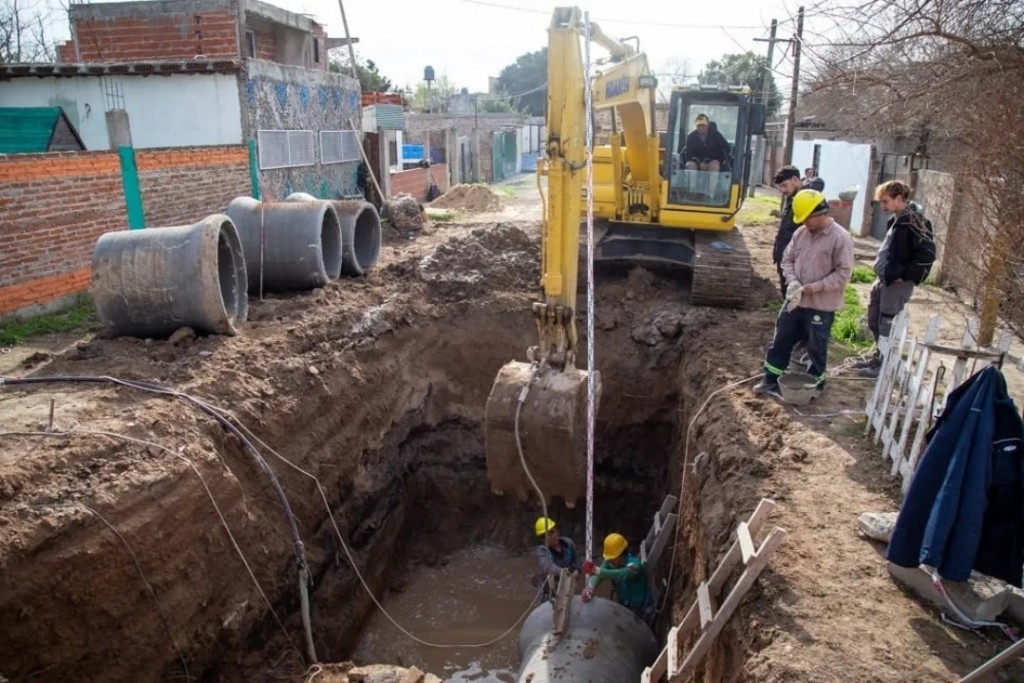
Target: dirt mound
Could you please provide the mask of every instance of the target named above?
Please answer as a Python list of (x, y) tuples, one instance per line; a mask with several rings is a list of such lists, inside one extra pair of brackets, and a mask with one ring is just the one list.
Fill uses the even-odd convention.
[(532, 238), (521, 229), (510, 224), (498, 223), (492, 227), (475, 229), (468, 236), (451, 240), (441, 245), (421, 260), (418, 267), (419, 275), (435, 297), (447, 300), (472, 299), (489, 292), (528, 289), (535, 285), (539, 276), (540, 247), (536, 239)]
[(498, 211), (502, 209), (502, 203), (500, 199), (491, 189), (484, 185), (474, 184), (458, 184), (429, 205), (433, 208), (441, 208), (459, 210), (470, 212), (479, 212)]
[(413, 197), (408, 194), (400, 194), (387, 202), (387, 214), (391, 224), (395, 229), (401, 232), (411, 232), (421, 230), (426, 220), (422, 205)]

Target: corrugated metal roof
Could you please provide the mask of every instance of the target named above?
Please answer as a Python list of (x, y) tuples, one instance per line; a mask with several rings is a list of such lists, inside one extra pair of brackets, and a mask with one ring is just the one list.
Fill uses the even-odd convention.
[(62, 112), (59, 107), (38, 108), (0, 108), (0, 154), (47, 152), (49, 148), (55, 125)]
[(404, 130), (404, 109), (401, 105), (387, 104), (377, 104), (363, 107), (363, 129), (371, 132), (378, 130)]

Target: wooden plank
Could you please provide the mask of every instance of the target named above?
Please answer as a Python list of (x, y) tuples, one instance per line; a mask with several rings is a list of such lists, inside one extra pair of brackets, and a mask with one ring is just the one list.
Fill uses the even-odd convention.
[(992, 680), (985, 678), (990, 674), (1011, 662), (1024, 653), (1024, 638), (1010, 645), (997, 655), (960, 679), (960, 683), (976, 683), (985, 680)]
[(904, 460), (909, 436), (913, 430), (914, 421), (925, 410), (919, 408), (919, 402), (924, 382), (924, 377), (930, 356), (928, 348), (922, 348), (920, 356), (917, 360), (917, 365), (911, 378), (906, 395), (906, 403), (907, 407), (899, 433), (899, 438), (889, 455), (893, 462), (892, 474), (896, 474)]
[(880, 402), (875, 411), (876, 415), (874, 423), (875, 435), (874, 443), (878, 443), (881, 438), (886, 417), (892, 405), (892, 391), (894, 384), (899, 378), (899, 369), (902, 364), (902, 356), (908, 333), (908, 315), (905, 309), (897, 317), (900, 331), (898, 341), (894, 343), (892, 334), (888, 339), (888, 343), (881, 374), (883, 385)]
[(700, 615), (700, 625), (702, 630), (706, 629), (713, 619), (710, 597), (707, 582), (701, 582), (697, 588), (697, 599)]
[[(734, 541), (726, 552), (715, 571), (707, 582), (710, 596), (717, 596), (733, 571), (741, 560), (741, 552), (738, 541)], [(747, 522), (748, 527), (752, 535), (756, 536), (764, 525), (770, 513), (776, 505), (774, 501), (763, 498)], [(696, 631), (699, 625), (699, 608), (695, 600), (679, 624), (680, 632), (684, 639)]]
[(568, 569), (563, 568), (560, 573), (553, 606), (553, 624), (552, 633), (556, 635), (560, 635), (564, 633), (567, 627), (571, 601), (575, 592), (575, 581), (570, 577)]
[(741, 522), (737, 528), (737, 538), (740, 546), (742, 563), (747, 565), (755, 552), (752, 538), (748, 526), (746, 522)]
[(891, 457), (893, 447), (896, 442), (897, 430), (901, 414), (905, 413), (908, 409), (907, 400), (908, 389), (913, 371), (914, 363), (916, 359), (917, 343), (916, 339), (912, 339), (907, 354), (907, 360), (901, 363), (898, 369), (898, 378), (894, 384), (895, 392), (894, 407), (889, 418), (888, 426), (884, 428), (883, 441), (886, 445), (882, 453), (883, 457)]
[[(892, 360), (891, 354), (884, 356), (884, 361), (865, 410), (868, 420), (866, 430), (870, 431), (875, 422), (875, 417), (879, 410), (881, 402), (888, 399), (887, 391), (889, 387), (887, 380), (889, 376), (888, 369)], [(901, 335), (906, 325), (907, 319), (902, 313), (894, 320), (890, 335)]]
[(701, 661), (710, 649), (714, 640), (721, 631), (778, 548), (785, 541), (786, 533), (784, 529), (774, 527), (759, 548), (754, 559), (742, 574), (717, 613), (711, 625), (701, 636), (687, 655), (679, 668), (670, 668), (670, 683), (681, 683), (690, 679), (694, 674)]
[(644, 566), (655, 565), (658, 563), (670, 538), (672, 539), (678, 516), (674, 513), (667, 515), (662, 529), (657, 536), (651, 549), (647, 554), (647, 558), (644, 562)]
[(669, 632), (666, 645), (667, 655), (667, 663), (666, 661), (667, 672), (671, 672), (677, 670), (679, 666), (679, 650), (681, 646), (678, 627), (673, 627)]

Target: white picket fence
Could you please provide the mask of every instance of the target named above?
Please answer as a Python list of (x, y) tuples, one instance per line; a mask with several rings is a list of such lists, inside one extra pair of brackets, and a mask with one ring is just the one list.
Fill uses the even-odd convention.
[(884, 362), (865, 411), (868, 418), (867, 433), (874, 433), (874, 442), (881, 444), (882, 456), (892, 460), (891, 473), (901, 475), (903, 494), (907, 492), (919, 458), (924, 448), (925, 436), (944, 407), (946, 397), (985, 365), (992, 363), (1003, 364), (1013, 339), (1011, 333), (1003, 333), (995, 349), (977, 349), (978, 319), (968, 319), (959, 348), (936, 344), (942, 319), (936, 314), (930, 316), (923, 341), (913, 337), (908, 332), (909, 316), (905, 308), (895, 319), (888, 341), (889, 349), (884, 350)]

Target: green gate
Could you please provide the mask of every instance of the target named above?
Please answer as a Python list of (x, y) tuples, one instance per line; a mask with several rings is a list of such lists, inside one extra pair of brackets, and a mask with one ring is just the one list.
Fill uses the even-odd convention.
[(515, 131), (494, 132), (492, 143), (492, 182), (500, 181), (515, 175), (517, 158), (517, 135)]

